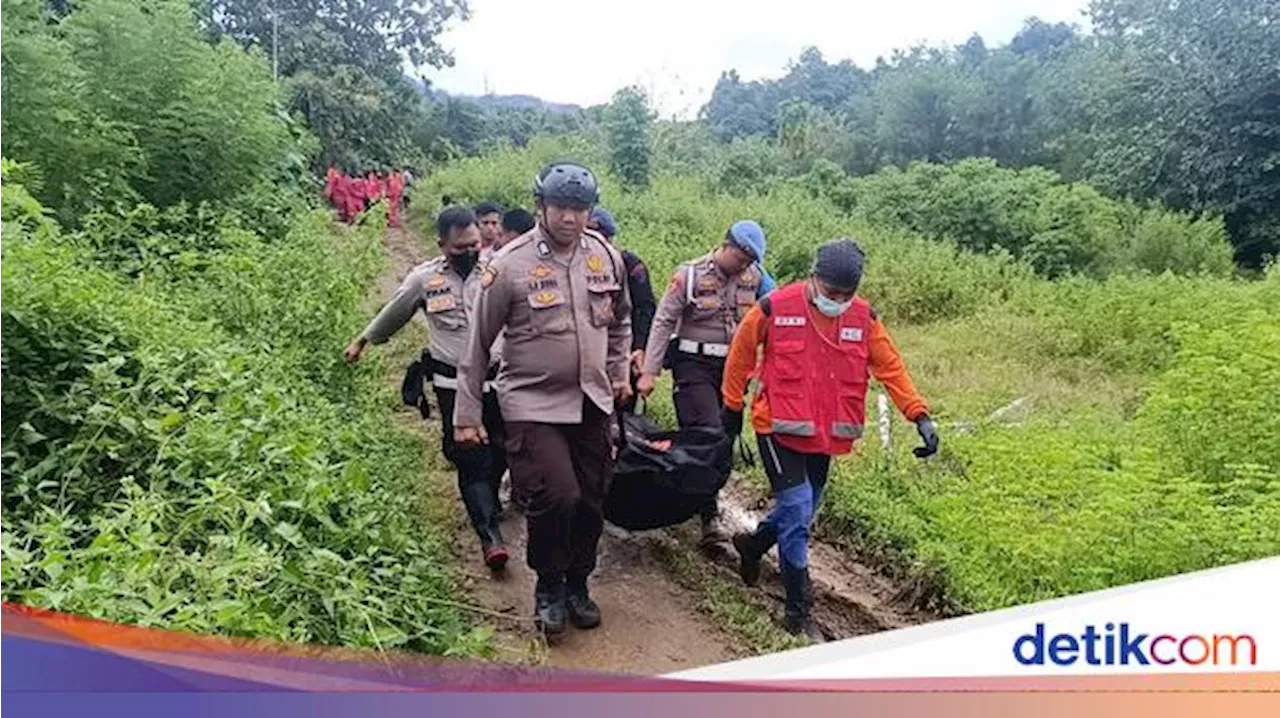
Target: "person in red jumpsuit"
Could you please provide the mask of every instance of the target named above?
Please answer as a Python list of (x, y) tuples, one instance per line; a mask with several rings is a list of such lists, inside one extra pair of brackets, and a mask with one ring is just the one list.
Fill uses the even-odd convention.
[(399, 213), (404, 190), (404, 176), (398, 171), (393, 171), (389, 173), (387, 180), (387, 195), (389, 203), (389, 222), (391, 227), (401, 227)]

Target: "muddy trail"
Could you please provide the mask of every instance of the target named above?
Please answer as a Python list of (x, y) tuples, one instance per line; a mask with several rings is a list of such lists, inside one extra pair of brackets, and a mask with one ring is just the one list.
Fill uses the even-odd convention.
[[(500, 660), (536, 663), (552, 666), (651, 675), (677, 671), (751, 655), (751, 649), (699, 607), (697, 597), (671, 574), (670, 563), (663, 560), (673, 550), (698, 549), (701, 559), (714, 565), (717, 579), (737, 583), (737, 555), (729, 544), (700, 548), (697, 521), (670, 529), (632, 533), (606, 524), (596, 573), (592, 577), (592, 596), (600, 606), (604, 620), (599, 628), (589, 631), (571, 630), (559, 645), (548, 648), (535, 631), (532, 619), (534, 574), (524, 563), (526, 537), (523, 517), (507, 503), (508, 491), (502, 492), (506, 511), (501, 528), (511, 557), (506, 569), (497, 575), (483, 566), (478, 545), (458, 496), (455, 474), (443, 467), (428, 478), (427, 492), (435, 500), (447, 502), (453, 535), (452, 548), (466, 590), (481, 622), (493, 625)], [(834, 547), (814, 541), (810, 556), (815, 601), (814, 618), (828, 639), (839, 639), (936, 620), (937, 615), (915, 609), (913, 593)], [(373, 306), (385, 300), (413, 266), (430, 256), (428, 245), (406, 231), (389, 230), (385, 240), (393, 268), (379, 281)], [(735, 476), (721, 496), (724, 525), (731, 532), (753, 528), (768, 506)], [(776, 548), (768, 555), (759, 590), (772, 597), (769, 610), (779, 613), (783, 594), (777, 573)], [(427, 437), (429, 446), (438, 448), (439, 426), (434, 419), (424, 423), (411, 409), (400, 413), (400, 423)], [(388, 383), (400, 388), (402, 366), (388, 361)], [(425, 320), (418, 314), (414, 321), (425, 328)]]

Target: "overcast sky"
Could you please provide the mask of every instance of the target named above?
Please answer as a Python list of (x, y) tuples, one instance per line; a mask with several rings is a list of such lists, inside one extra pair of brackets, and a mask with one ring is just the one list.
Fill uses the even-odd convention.
[(649, 90), (663, 116), (691, 117), (708, 98), (721, 71), (734, 67), (745, 80), (779, 76), (805, 46), (816, 45), (828, 61), (849, 58), (865, 69), (892, 50), (919, 42), (960, 44), (976, 30), (989, 45), (1005, 44), (1029, 16), (1084, 25), (1085, 0), (798, 0), (470, 0), (471, 20), (456, 24), (442, 36), (443, 45), (454, 53), (455, 67), (442, 70), (423, 68), (420, 72), (442, 90), (466, 94), (530, 94), (552, 101), (589, 105), (607, 102), (617, 88), (637, 83)]

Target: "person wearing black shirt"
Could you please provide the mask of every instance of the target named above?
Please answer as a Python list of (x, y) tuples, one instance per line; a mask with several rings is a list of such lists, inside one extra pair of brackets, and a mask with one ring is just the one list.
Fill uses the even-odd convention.
[[(624, 264), (632, 307), (631, 318), (632, 342), (630, 379), (632, 387), (632, 397), (620, 405), (621, 411), (634, 412), (636, 399), (635, 386), (644, 362), (645, 347), (656, 310), (656, 302), (650, 281), (648, 268), (641, 258), (631, 251), (619, 248)], [(597, 232), (614, 245), (617, 231), (616, 223), (611, 213), (602, 207), (596, 207), (592, 212), (588, 221), (588, 228)]]

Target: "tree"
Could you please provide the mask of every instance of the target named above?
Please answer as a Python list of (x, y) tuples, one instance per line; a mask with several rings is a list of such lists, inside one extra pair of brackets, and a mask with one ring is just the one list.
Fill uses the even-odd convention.
[(1064, 23), (1047, 23), (1033, 16), (1025, 22), (1022, 28), (1009, 43), (1008, 48), (1014, 54), (1033, 57), (1041, 61), (1045, 61), (1072, 47), (1079, 41), (1079, 37), (1073, 27)]
[(375, 74), (399, 74), (402, 52), (413, 65), (450, 66), (453, 58), (438, 42), (437, 38), (450, 20), (470, 18), (466, 0), (366, 0), (355, 4), (342, 0), (200, 0), (206, 25), (214, 37), (229, 36), (242, 45), (263, 47), (269, 58), (278, 38), (280, 73), (290, 76), (305, 68), (314, 70), (317, 65), (355, 65)]
[(269, 58), (277, 51), (279, 71), (289, 92), (289, 110), (303, 115), (322, 142), (321, 164), (334, 163), (354, 172), (377, 166), (418, 163), (431, 148), (423, 145), (424, 127), (433, 127), (429, 103), (402, 72), (402, 56), (415, 65), (450, 66), (453, 58), (436, 40), (449, 21), (468, 18), (466, 0), (370, 0), (356, 4), (340, 0), (200, 0), (203, 21), (212, 38), (229, 37), (245, 47), (260, 47)]
[(102, 0), (72, 9), (59, 23), (46, 23), (36, 2), (18, 0), (4, 3), (3, 81), (3, 131), (6, 157), (35, 164), (44, 176), (39, 196), (69, 220), (91, 207), (142, 198), (160, 207), (186, 201), (227, 201), (259, 180), (281, 172), (301, 148), (277, 110), (278, 94), (263, 58), (228, 41), (210, 45), (196, 27), (186, 1), (158, 0), (143, 5), (129, 0)]
[(605, 113), (605, 125), (613, 171), (629, 186), (638, 187), (647, 186), (649, 177), (651, 152), (650, 135), (655, 116), (648, 104), (647, 97), (639, 87), (631, 86), (618, 91), (614, 96)]
[(1090, 132), (1079, 137), (1086, 147), (1085, 176), (1112, 192), (1159, 199), (1172, 206), (1192, 210), (1217, 209), (1223, 211), (1241, 263), (1255, 266), (1266, 256), (1280, 251), (1280, 2), (1247, 0), (1097, 0), (1090, 6), (1099, 46), (1082, 100)]
[(702, 108), (701, 116), (721, 140), (760, 135), (776, 135), (781, 103), (790, 100), (803, 101), (829, 112), (836, 112), (854, 94), (864, 90), (868, 75), (848, 60), (835, 64), (826, 63), (820, 51), (813, 47), (804, 48), (798, 60), (789, 64), (787, 74), (776, 81), (743, 83), (735, 71), (731, 70), (721, 75), (707, 104)]
[(776, 105), (772, 100), (771, 86), (758, 82), (744, 83), (733, 69), (722, 74), (718, 80), (709, 101), (700, 111), (700, 117), (705, 121), (719, 140), (726, 141), (753, 136), (773, 135), (775, 131)]
[(777, 142), (784, 154), (790, 174), (807, 173), (817, 159), (839, 160), (848, 155), (848, 140), (847, 133), (830, 114), (820, 107), (805, 101), (794, 100), (782, 103), (779, 113)]
[(144, 156), (125, 125), (96, 107), (91, 98), (90, 71), (76, 62), (73, 46), (43, 19), (39, 0), (12, 0), (3, 4), (3, 37), (0, 48), (3, 81), (0, 86), (4, 111), (0, 116), (6, 158), (34, 163), (33, 177), (23, 180), (43, 203), (60, 211), (63, 219), (72, 219), (97, 202), (123, 199), (135, 193), (129, 181), (142, 173)]

